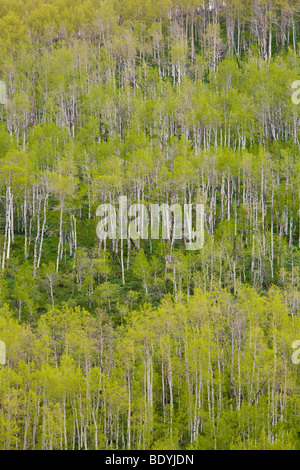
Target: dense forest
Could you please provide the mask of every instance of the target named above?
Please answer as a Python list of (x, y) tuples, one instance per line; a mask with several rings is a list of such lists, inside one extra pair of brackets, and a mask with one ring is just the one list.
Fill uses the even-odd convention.
[[(193, 450), (228, 449), (300, 449), (300, 365), (292, 364), (293, 344), (300, 337), (300, 105), (292, 100), (293, 84), (300, 79), (300, 6), (298, 0), (51, 0), (0, 0), (0, 80), (6, 84), (7, 98), (0, 108), (0, 340), (6, 342), (6, 364), (0, 367), (0, 449), (188, 449)], [(98, 240), (96, 229), (99, 219), (95, 212), (101, 203), (117, 204), (120, 196), (126, 196), (129, 203), (205, 204), (205, 244), (200, 251), (185, 251), (185, 240)]]

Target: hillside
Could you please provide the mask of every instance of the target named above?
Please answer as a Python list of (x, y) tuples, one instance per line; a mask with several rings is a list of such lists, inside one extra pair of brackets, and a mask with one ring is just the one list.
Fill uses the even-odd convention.
[[(213, 449), (300, 449), (300, 265), (300, 31), (299, 2), (295, 0), (198, 1), (194, 0), (143, 0), (138, 4), (132, 0), (0, 0), (0, 195), (0, 340), (6, 344), (6, 364), (0, 367), (0, 449), (154, 449), (194, 450)], [(108, 204), (115, 209), (119, 224), (119, 198), (127, 198), (128, 224), (132, 215), (130, 207), (151, 209), (152, 204), (175, 206), (200, 205), (204, 208), (204, 243), (202, 249), (188, 249), (188, 233), (175, 237), (174, 212), (170, 217), (165, 238), (123, 236), (119, 225), (113, 238), (99, 239), (99, 205)], [(197, 223), (193, 212), (190, 222)]]

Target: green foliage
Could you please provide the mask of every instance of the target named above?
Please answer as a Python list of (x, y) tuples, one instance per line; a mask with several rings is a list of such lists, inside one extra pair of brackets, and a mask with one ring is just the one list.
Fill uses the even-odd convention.
[[(0, 367), (0, 449), (299, 449), (299, 374), (291, 362), (291, 344), (300, 337), (300, 223), (299, 106), (293, 105), (291, 84), (299, 78), (299, 10), (295, 1), (229, 0), (222, 4), (187, 0), (134, 1), (0, 0), (0, 79), (6, 83), (7, 99), (0, 107), (0, 338), (7, 346), (7, 364)], [(185, 251), (185, 240), (98, 240), (96, 209), (102, 203), (117, 204), (120, 195), (127, 197), (129, 203), (205, 204), (205, 246), (198, 252)]]

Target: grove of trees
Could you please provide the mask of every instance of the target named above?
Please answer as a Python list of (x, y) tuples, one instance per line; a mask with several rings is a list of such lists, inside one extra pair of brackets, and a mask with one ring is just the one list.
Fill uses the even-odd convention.
[[(114, 0), (0, 0), (0, 79), (6, 84), (7, 98), (0, 106), (0, 340), (6, 343), (7, 364), (0, 367), (0, 449), (300, 449), (300, 368), (292, 362), (292, 343), (300, 338), (300, 106), (292, 102), (292, 84), (300, 78), (300, 9), (298, 0), (201, 0)], [(185, 251), (185, 240), (98, 240), (96, 209), (102, 203), (117, 204), (119, 196), (126, 196), (129, 204), (174, 204), (201, 203), (205, 205), (205, 244), (200, 251)]]

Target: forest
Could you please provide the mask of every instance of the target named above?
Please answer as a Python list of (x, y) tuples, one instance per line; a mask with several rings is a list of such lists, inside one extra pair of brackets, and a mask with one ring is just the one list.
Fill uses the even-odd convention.
[[(292, 362), (293, 343), (300, 340), (300, 99), (300, 29), (300, 3), (296, 0), (13, 0), (0, 0), (0, 78), (5, 98), (0, 105), (0, 340), (6, 344), (6, 364), (0, 365), (0, 450), (300, 450), (300, 359)], [(184, 238), (166, 240), (98, 239), (96, 208), (105, 203), (117, 206), (120, 196), (127, 197), (128, 204), (204, 204), (205, 242), (201, 250), (186, 251)]]

